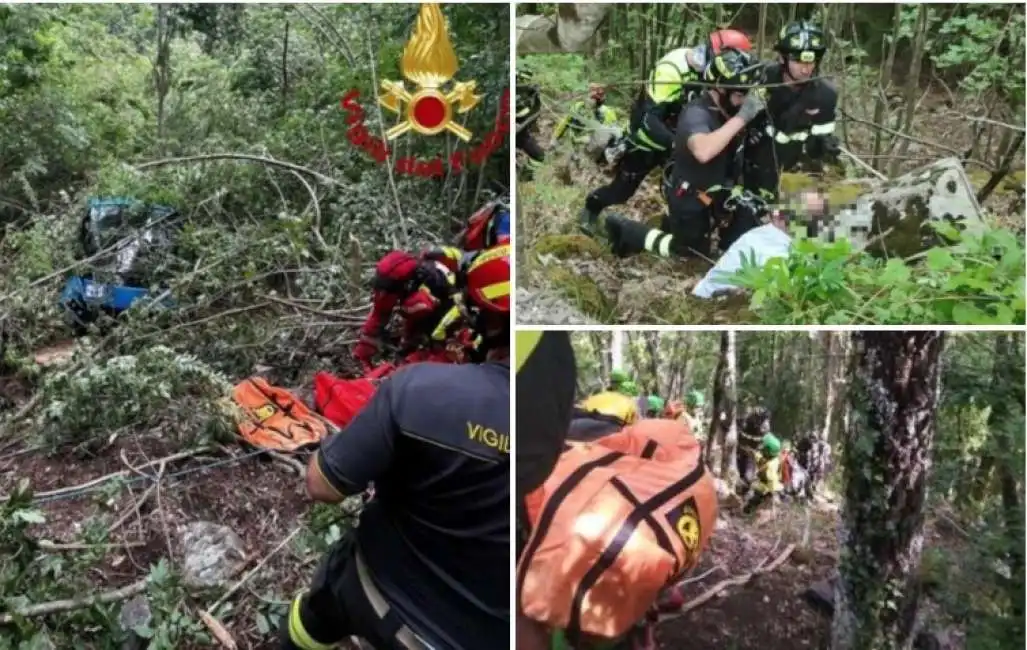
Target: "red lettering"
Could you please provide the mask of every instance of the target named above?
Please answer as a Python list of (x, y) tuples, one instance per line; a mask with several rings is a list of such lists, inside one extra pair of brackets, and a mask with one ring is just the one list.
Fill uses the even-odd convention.
[(441, 178), (445, 175), (445, 171), (442, 159), (440, 158), (435, 158), (428, 163), (429, 175), (431, 177)]
[(449, 158), (450, 169), (455, 173), (462, 173), (464, 160), (464, 150), (457, 150)]
[(492, 131), (486, 136), (484, 145), (491, 155), (502, 143), (504, 139), (503, 135), (496, 131)]
[(479, 145), (472, 150), (471, 155), (471, 160), (473, 164), (477, 165), (481, 165), (489, 155), (490, 152), (483, 146)]
[(341, 105), (344, 110), (351, 111), (362, 109), (356, 101), (359, 97), (359, 90), (352, 89), (345, 94), (341, 101)]
[(428, 165), (425, 161), (417, 160), (414, 167), (414, 172), (418, 177), (426, 178), (430, 176), (430, 170)]
[(381, 140), (377, 138), (373, 138), (371, 142), (373, 151), (371, 153), (375, 160), (379, 163), (383, 163), (387, 160), (389, 151), (386, 144)]
[(367, 128), (361, 123), (352, 125), (349, 130), (350, 136), (350, 140), (357, 146), (364, 147), (369, 135)]
[(398, 173), (406, 175), (411, 175), (414, 173), (415, 161), (413, 157), (403, 157), (397, 159), (395, 163), (395, 169)]

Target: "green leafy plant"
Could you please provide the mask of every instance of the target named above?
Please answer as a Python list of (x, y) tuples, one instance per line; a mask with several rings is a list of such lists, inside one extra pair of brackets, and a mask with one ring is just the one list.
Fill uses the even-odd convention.
[(1024, 275), (1025, 252), (1023, 240), (1008, 230), (992, 229), (977, 235), (964, 235), (948, 224), (935, 225), (940, 235), (955, 244), (936, 247), (907, 258), (880, 259), (854, 249), (845, 238), (830, 244), (804, 238), (795, 242), (787, 258), (776, 258), (759, 268), (751, 258), (743, 260), (743, 268), (734, 274), (732, 283), (752, 291), (750, 308), (764, 323), (789, 324), (820, 322), (827, 324), (920, 324), (1003, 325), (1022, 324), (1025, 318)]

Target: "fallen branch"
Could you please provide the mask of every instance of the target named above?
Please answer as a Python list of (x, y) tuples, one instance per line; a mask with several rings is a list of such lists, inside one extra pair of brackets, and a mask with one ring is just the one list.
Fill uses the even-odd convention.
[(75, 599), (60, 600), (30, 605), (16, 609), (9, 613), (0, 615), (0, 625), (8, 625), (14, 622), (17, 617), (35, 617), (70, 611), (95, 605), (116, 602), (127, 599), (144, 592), (147, 586), (147, 577), (136, 582), (116, 590)]
[(251, 570), (238, 581), (207, 610), (202, 610), (209, 613), (215, 612), (244, 584), (257, 572), (289, 542), (300, 532), (305, 528), (302, 525), (297, 527), (287, 536)]
[(239, 160), (264, 164), (303, 173), (313, 177), (323, 183), (330, 185), (339, 185), (339, 181), (316, 171), (300, 165), (270, 158), (246, 154), (234, 153), (216, 153), (200, 155), (162, 159), (143, 163), (136, 165), (136, 169), (139, 170), (175, 164), (215, 160)]
[(38, 543), (39, 547), (45, 550), (74, 550), (111, 549), (143, 547), (147, 545), (147, 541), (135, 541), (116, 543), (91, 544), (87, 543), (59, 543), (41, 539)]
[[(37, 493), (32, 496), (35, 498), (41, 498), (55, 496), (85, 489), (129, 474), (131, 470), (123, 470), (99, 477), (78, 485), (66, 487), (44, 492)], [(173, 462), (187, 458), (208, 450), (207, 446), (176, 453), (161, 459), (148, 462), (136, 467), (137, 470), (150, 466)], [(8, 500), (9, 495), (0, 495), (0, 501)]]
[(728, 587), (744, 585), (758, 575), (772, 571), (782, 564), (795, 549), (796, 544), (789, 544), (778, 557), (771, 562), (748, 573), (719, 582), (696, 598), (689, 602), (676, 612), (661, 614), (660, 622), (679, 617), (709, 601)]

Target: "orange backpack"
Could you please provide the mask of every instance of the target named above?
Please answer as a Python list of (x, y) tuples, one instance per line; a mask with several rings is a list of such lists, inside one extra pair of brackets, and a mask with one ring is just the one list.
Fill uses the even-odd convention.
[(236, 386), (233, 393), (234, 400), (246, 412), (248, 419), (238, 423), (239, 432), (245, 441), (258, 447), (278, 451), (294, 451), (301, 448), (317, 446), (328, 434), (328, 425), (311, 411), (304, 403), (285, 389), (272, 386), (262, 377), (253, 377), (245, 380)]
[(649, 418), (591, 443), (571, 443), (544, 484), (525, 499), (531, 534), (518, 564), (517, 600), (527, 616), (552, 628), (565, 629), (573, 639), (581, 634), (606, 638), (619, 638), (646, 615), (661, 591), (695, 567), (714, 529), (718, 508), (714, 482), (702, 463), (700, 445), (684, 422)]

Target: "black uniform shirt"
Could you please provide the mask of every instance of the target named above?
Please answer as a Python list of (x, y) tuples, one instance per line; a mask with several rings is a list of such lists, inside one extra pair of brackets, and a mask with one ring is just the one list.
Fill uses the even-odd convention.
[(714, 98), (708, 93), (704, 93), (687, 105), (679, 117), (674, 155), (674, 182), (676, 188), (684, 180), (695, 190), (707, 190), (714, 186), (723, 186), (733, 180), (733, 163), (737, 149), (741, 142), (741, 135), (732, 140), (726, 148), (705, 164), (699, 163), (686, 144), (692, 135), (711, 133), (722, 127), (728, 120), (717, 107)]
[(403, 369), (381, 384), (368, 404), (344, 431), (326, 440), (318, 453), (318, 465), (327, 480), (343, 494), (356, 494), (374, 481), (376, 497), (364, 508), (357, 530), (358, 546), (379, 589), (416, 633), (440, 650), (465, 650), (509, 647), (510, 529), (509, 525), (510, 441), (509, 390), (509, 363), (457, 364), (420, 363)]

